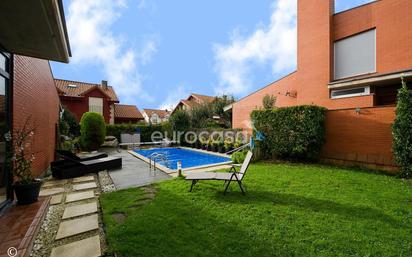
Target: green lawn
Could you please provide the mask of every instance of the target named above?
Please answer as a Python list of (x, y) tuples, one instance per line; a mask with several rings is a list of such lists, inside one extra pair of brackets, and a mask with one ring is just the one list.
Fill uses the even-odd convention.
[(347, 169), (316, 165), (303, 165), (258, 163), (251, 166), (244, 180), (247, 192), (246, 196), (241, 195), (237, 185), (233, 185), (230, 192), (223, 197), (223, 182), (199, 182), (192, 193), (188, 192), (190, 183), (181, 179), (177, 179), (160, 183), (151, 188), (141, 189), (130, 189), (102, 195), (100, 199), (103, 210), (109, 247), (121, 257), (132, 256), (220, 256), (347, 256), (412, 256), (412, 185), (410, 181), (405, 181), (382, 175)]

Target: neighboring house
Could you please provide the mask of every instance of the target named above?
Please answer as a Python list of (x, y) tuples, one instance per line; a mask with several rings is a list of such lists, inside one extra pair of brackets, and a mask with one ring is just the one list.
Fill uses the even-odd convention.
[(131, 105), (115, 104), (114, 109), (114, 122), (115, 124), (126, 123), (135, 123), (139, 122), (144, 121), (144, 118), (142, 114), (135, 105)]
[(251, 131), (250, 114), (253, 110), (262, 106), (262, 98), (267, 94), (277, 96), (276, 107), (310, 104), (320, 105), (329, 109), (326, 116), (326, 143), (322, 154), (323, 158), (337, 163), (366, 164), (373, 168), (389, 168), (395, 166), (393, 161), (391, 128), (394, 118), (397, 91), (401, 85), (401, 75), (412, 83), (412, 31), (410, 27), (412, 20), (410, 13), (412, 9), (412, 0), (384, 0), (376, 1), (339, 13), (334, 13), (334, 0), (298, 0), (297, 23), (297, 70), (277, 81), (247, 96), (228, 107), (233, 113), (233, 127), (246, 129)]
[(196, 94), (192, 93), (187, 99), (184, 99), (179, 102), (176, 106), (172, 112), (172, 114), (177, 110), (189, 110), (193, 108), (193, 106), (200, 104), (213, 102), (216, 98), (216, 97), (204, 95)]
[[(7, 215), (16, 207), (7, 208), (14, 198), (12, 187), (13, 178), (9, 167), (5, 163), (5, 157), (11, 154), (11, 142), (5, 140), (5, 132), (21, 129), (27, 119), (30, 119), (31, 126), (36, 128), (33, 137), (33, 151), (35, 155), (32, 167), (32, 172), (35, 177), (41, 176), (47, 169), (55, 157), (56, 136), (59, 118), (59, 97), (56, 91), (50, 65), (48, 60), (68, 62), (70, 54), (70, 50), (65, 23), (62, 1), (28, 1), (24, 3), (17, 1), (1, 1), (0, 6), (0, 27), (1, 31), (0, 44), (0, 213)], [(21, 243), (24, 237), (24, 241), (31, 242), (33, 233), (28, 231), (29, 224), (37, 224), (26, 217), (24, 222), (17, 217), (2, 219), (0, 234), (7, 234), (8, 238), (3, 238), (0, 247), (0, 252), (5, 253), (9, 245), (15, 245), (21, 253), (25, 253), (19, 245), (29, 249), (29, 244)], [(48, 202), (43, 199), (39, 204), (32, 205), (30, 210), (34, 220), (37, 209), (41, 206), (47, 206)], [(19, 213), (24, 214), (24, 208), (19, 206)], [(38, 227), (32, 226), (29, 231), (35, 231)], [(36, 217), (41, 217), (40, 213)]]
[(146, 123), (151, 124), (157, 124), (168, 121), (171, 114), (171, 112), (167, 110), (149, 109), (143, 109), (143, 111), (142, 113)]
[(103, 80), (100, 84), (89, 83), (69, 80), (55, 79), (55, 83), (60, 99), (62, 105), (70, 110), (76, 117), (79, 122), (84, 113), (90, 111), (100, 113), (104, 118), (106, 123), (110, 124), (114, 124), (115, 120), (114, 109), (115, 104), (119, 102), (116, 94), (112, 86), (109, 86), (107, 81)]

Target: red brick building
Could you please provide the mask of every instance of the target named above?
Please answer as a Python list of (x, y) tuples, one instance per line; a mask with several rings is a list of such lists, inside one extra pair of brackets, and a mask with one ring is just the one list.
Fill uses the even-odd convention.
[(250, 115), (251, 111), (262, 106), (262, 98), (267, 94), (277, 96), (276, 106), (280, 107), (285, 106), (311, 104), (323, 106), (329, 109), (326, 119), (327, 137), (322, 156), (327, 161), (363, 165), (374, 168), (391, 169), (395, 166), (391, 149), (392, 142), (391, 125), (393, 121), (397, 90), (400, 86), (401, 76), (411, 81), (412, 73), (412, 31), (409, 27), (412, 23), (412, 0), (379, 0), (339, 13), (334, 12), (334, 0), (298, 0), (297, 21), (298, 40), (297, 45), (297, 70), (281, 79), (241, 99), (232, 105), (234, 128), (250, 129)]
[(102, 114), (107, 124), (114, 124), (115, 120), (115, 104), (119, 102), (119, 101), (113, 87), (108, 85), (107, 81), (103, 80), (101, 84), (88, 83), (76, 81), (65, 80), (59, 79), (55, 79), (55, 84), (62, 106), (67, 108), (74, 114), (79, 122), (84, 113), (91, 111)]
[(115, 104), (114, 109), (114, 115), (115, 117), (114, 122), (115, 124), (128, 123), (136, 123), (144, 121), (144, 118), (142, 114), (139, 110), (135, 105), (131, 105)]
[[(1, 33), (0, 42), (0, 217), (0, 233), (1, 237), (0, 250), (0, 255), (5, 254), (8, 247), (15, 246), (22, 257), (28, 252), (32, 237), (40, 220), (35, 223), (34, 216), (25, 218), (16, 216), (6, 217), (10, 213), (15, 213), (16, 207), (7, 208), (13, 203), (14, 194), (12, 188), (13, 178), (10, 168), (6, 163), (6, 157), (13, 153), (12, 144), (13, 137), (7, 137), (8, 132), (21, 129), (26, 120), (30, 121), (29, 125), (35, 129), (31, 150), (35, 155), (32, 167), (33, 176), (37, 177), (45, 172), (54, 158), (56, 143), (56, 130), (59, 119), (59, 101), (48, 59), (67, 63), (71, 54), (67, 33), (62, 2), (58, 1), (30, 1), (23, 3), (16, 1), (1, 1), (0, 6), (0, 29)], [(40, 199), (39, 204), (33, 204), (32, 211), (47, 206), (47, 199)], [(16, 211), (24, 215), (33, 212)]]

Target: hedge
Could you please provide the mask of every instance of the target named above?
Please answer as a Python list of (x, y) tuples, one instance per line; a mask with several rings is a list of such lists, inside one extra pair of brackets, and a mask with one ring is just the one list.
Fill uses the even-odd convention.
[(412, 94), (409, 90), (403, 78), (402, 81), (402, 88), (398, 92), (398, 98), (396, 110), (396, 118), (392, 128), (393, 142), (393, 150), (397, 164), (401, 167), (401, 177), (409, 178), (412, 177)]
[(262, 132), (265, 136), (264, 140), (258, 143), (264, 156), (297, 161), (313, 161), (318, 158), (324, 142), (325, 134), (325, 129), (324, 124), (326, 109), (322, 107), (311, 105), (297, 106), (264, 110), (256, 110), (252, 112), (251, 117), (257, 132), (258, 131)]
[[(139, 131), (141, 135), (141, 141), (144, 142), (150, 142), (152, 141), (151, 136), (155, 131), (159, 131), (163, 133), (170, 130), (167, 123), (166, 124), (160, 125), (135, 124), (122, 124), (106, 125), (107, 135), (114, 136), (120, 141), (120, 135), (123, 133), (127, 133), (131, 134), (135, 133)], [(171, 137), (170, 133), (167, 137)]]

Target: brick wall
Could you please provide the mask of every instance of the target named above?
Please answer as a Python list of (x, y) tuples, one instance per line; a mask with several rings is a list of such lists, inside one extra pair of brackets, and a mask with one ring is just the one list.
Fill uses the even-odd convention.
[[(285, 91), (284, 88), (296, 88), (297, 99), (288, 101), (287, 105), (304, 104), (313, 104), (320, 105), (332, 110), (361, 107), (372, 107), (374, 103), (374, 95), (336, 99), (330, 99), (328, 85), (333, 77), (333, 45), (334, 41), (371, 29), (377, 28), (377, 73), (387, 73), (412, 68), (412, 31), (409, 27), (412, 22), (412, 0), (381, 0), (343, 12), (333, 15), (334, 7), (334, 0), (298, 0), (297, 21), (298, 28), (297, 61), (297, 71), (291, 75), (284, 78), (246, 97), (233, 105), (233, 122), (236, 128), (247, 128), (249, 115), (252, 110), (261, 105), (262, 99), (265, 94), (276, 94), (280, 91)], [(278, 106), (285, 106), (281, 99)]]
[[(335, 116), (340, 116), (336, 121), (342, 128), (356, 126), (356, 130), (368, 134), (361, 137), (356, 134), (344, 134), (344, 139), (350, 143), (343, 144), (355, 154), (357, 159), (352, 161), (361, 162), (366, 161), (372, 164), (392, 166), (389, 160), (392, 156), (389, 145), (391, 134), (389, 125), (393, 120), (393, 112), (386, 109), (366, 109), (374, 106), (374, 95), (363, 96), (335, 99), (330, 99), (330, 92), (327, 85), (333, 80), (333, 53), (334, 41), (371, 29), (376, 28), (377, 46), (376, 58), (377, 66), (377, 74), (398, 71), (412, 68), (412, 31), (410, 27), (412, 23), (412, 0), (381, 0), (340, 13), (334, 15), (334, 0), (298, 0), (297, 21), (298, 28), (297, 57), (297, 71), (250, 95), (233, 104), (233, 127), (250, 131), (250, 113), (255, 109), (260, 107), (265, 94), (276, 94), (292, 89), (296, 90), (297, 98), (287, 100), (283, 97), (278, 98), (277, 106), (312, 104), (323, 106), (331, 110), (339, 110), (351, 108), (353, 110), (328, 114), (328, 119), (333, 120)], [(339, 147), (343, 142), (331, 139), (335, 132), (330, 132), (328, 136), (329, 142), (324, 151), (330, 150), (332, 155), (336, 153), (342, 157), (342, 153), (336, 151), (335, 147)], [(371, 147), (365, 148), (369, 143), (363, 139), (374, 140), (377, 136), (381, 141), (369, 144), (386, 150), (385, 153), (379, 153)], [(357, 106), (369, 111), (370, 115), (351, 116)], [(346, 159), (353, 159), (353, 155), (347, 155)], [(373, 121), (374, 117), (381, 120)], [(374, 160), (375, 156), (379, 161)]]
[(15, 55), (14, 60), (13, 102), (13, 127), (17, 128), (21, 127), (30, 115), (36, 129), (34, 137), (34, 152), (36, 152), (35, 159), (33, 165), (33, 172), (37, 177), (49, 167), (50, 162), (54, 160), (55, 140), (55, 127), (58, 122), (59, 112), (59, 101), (52, 74), (48, 61), (22, 56)]
[(397, 169), (393, 159), (391, 126), (395, 117), (395, 107), (378, 107), (374, 108), (365, 108), (361, 109), (359, 115), (354, 109), (336, 110), (327, 112), (325, 125), (326, 129), (326, 141), (322, 151), (322, 158), (326, 161), (338, 164), (351, 164), (376, 169), (381, 169), (389, 171), (396, 171)]
[(285, 106), (296, 105), (296, 98), (289, 95), (289, 94), (297, 91), (295, 87), (296, 83), (296, 73), (293, 73), (273, 83), (246, 97), (240, 100), (233, 105), (232, 127), (235, 128), (246, 129), (250, 131), (251, 127), (250, 120), (250, 115), (253, 110), (257, 109), (262, 107), (262, 100), (264, 96), (268, 94), (276, 96), (276, 106), (281, 107)]

